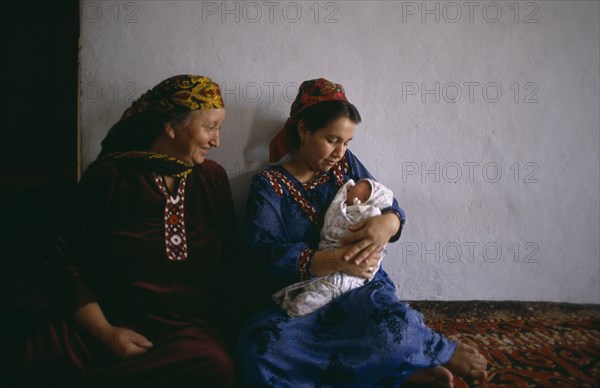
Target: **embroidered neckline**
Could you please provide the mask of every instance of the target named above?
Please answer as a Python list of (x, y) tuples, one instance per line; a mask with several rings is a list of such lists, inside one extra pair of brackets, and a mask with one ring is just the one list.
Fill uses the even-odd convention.
[[(322, 215), (318, 214), (316, 208), (311, 204), (302, 191), (308, 192), (326, 183), (332, 179), (334, 179), (337, 186), (340, 187), (345, 183), (344, 176), (349, 171), (349, 167), (345, 155), (337, 164), (333, 166), (329, 172), (323, 172), (311, 181), (303, 183), (298, 180), (286, 169), (280, 165), (276, 165), (274, 169), (265, 170), (260, 174), (266, 178), (278, 197), (283, 195), (283, 185), (300, 208), (310, 221), (318, 225), (322, 225)], [(332, 176), (328, 173), (331, 172)]]
[(285, 175), (280, 171), (266, 170), (262, 174), (269, 182), (274, 189), (278, 196), (283, 195), (283, 190), (280, 184), (283, 184), (294, 200), (309, 219), (313, 223), (319, 224), (320, 220), (314, 207), (303, 194), (299, 188), (297, 183), (293, 182), (289, 177)]
[(165, 197), (166, 197), (164, 218), (165, 234), (165, 243), (166, 255), (169, 260), (176, 261), (186, 260), (188, 256), (186, 232), (184, 220), (184, 210), (185, 188), (188, 176), (184, 176), (180, 181), (175, 193), (170, 193), (165, 184), (161, 175), (153, 173), (154, 180)]
[(306, 182), (301, 182), (288, 170), (282, 165), (275, 165), (274, 167), (287, 179), (293, 184), (302, 186), (302, 188), (308, 191), (312, 190), (326, 183), (331, 179), (330, 174), (332, 174), (337, 186), (340, 187), (345, 183), (344, 174), (347, 174), (350, 169), (345, 154), (328, 172), (321, 172), (314, 178)]
[(98, 160), (104, 160), (127, 159), (134, 160), (145, 168), (156, 173), (172, 176), (176, 178), (185, 177), (193, 171), (194, 164), (188, 164), (172, 156), (163, 154), (146, 151), (129, 151), (125, 152), (116, 152), (105, 156)]

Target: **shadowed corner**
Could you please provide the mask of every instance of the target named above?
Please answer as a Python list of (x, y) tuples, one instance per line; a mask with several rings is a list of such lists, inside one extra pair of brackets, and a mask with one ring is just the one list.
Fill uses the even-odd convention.
[[(9, 55), (3, 56), (2, 89), (3, 96), (2, 111), (3, 128), (8, 129), (3, 134), (3, 150), (0, 156), (0, 201), (3, 205), (2, 213), (5, 227), (0, 235), (0, 317), (1, 343), (0, 364), (7, 373), (3, 375), (3, 383), (9, 382), (14, 371), (10, 362), (15, 360), (17, 355), (11, 352), (11, 346), (53, 313), (52, 306), (56, 296), (48, 292), (47, 283), (48, 273), (41, 268), (40, 262), (50, 253), (58, 220), (72, 197), (77, 179), (77, 78), (79, 23), (79, 5), (77, 1), (8, 0), (1, 3), (3, 20), (2, 46)], [(19, 385), (27, 385), (23, 380), (26, 376), (19, 376)]]

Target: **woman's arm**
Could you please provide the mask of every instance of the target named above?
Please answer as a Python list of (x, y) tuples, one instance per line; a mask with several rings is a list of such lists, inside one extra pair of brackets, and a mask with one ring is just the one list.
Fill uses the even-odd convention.
[(90, 242), (101, 237), (104, 232), (103, 228), (105, 215), (109, 213), (108, 208), (111, 196), (115, 189), (117, 174), (115, 170), (105, 165), (94, 164), (88, 168), (78, 186), (74, 201), (66, 216), (62, 221), (62, 225), (57, 235), (55, 255), (49, 264), (57, 274), (57, 288), (64, 290), (68, 310), (76, 322), (89, 334), (104, 344), (119, 358), (127, 358), (144, 352), (153, 345), (146, 338), (131, 330), (111, 325), (107, 320), (83, 274), (81, 266), (89, 256), (93, 255), (95, 245)]
[[(239, 257), (240, 236), (230, 184), (227, 174), (223, 167), (212, 161), (205, 161), (203, 167), (207, 168), (210, 162), (213, 167), (207, 183), (214, 185), (215, 207), (214, 211), (218, 214), (219, 232), (221, 247), (221, 253), (218, 273), (214, 274), (215, 283), (212, 287), (215, 313), (215, 322), (228, 340), (233, 340), (239, 331), (245, 309), (247, 304), (242, 304), (240, 296), (252, 284), (247, 284)], [(228, 279), (228, 281), (221, 280)]]
[(309, 246), (301, 237), (293, 238), (295, 223), (304, 221), (287, 214), (282, 213), (282, 201), (287, 200), (284, 194), (277, 195), (264, 176), (258, 175), (253, 178), (248, 197), (246, 217), (246, 240), (248, 252), (254, 266), (258, 269), (262, 277), (280, 288), (302, 280), (306, 280), (305, 265), (314, 252), (314, 247)]
[(371, 261), (378, 257), (386, 244), (397, 233), (401, 226), (400, 219), (395, 213), (388, 213), (372, 217), (352, 225), (349, 229), (352, 233), (341, 241), (345, 244), (349, 244), (354, 243), (350, 249), (344, 254), (344, 260), (348, 261), (352, 261), (359, 266), (364, 261)]
[(310, 222), (299, 212), (295, 214), (283, 214), (282, 210), (289, 199), (284, 194), (278, 195), (264, 177), (258, 176), (253, 179), (249, 196), (247, 216), (247, 239), (250, 252), (257, 266), (280, 288), (299, 281), (308, 279), (312, 276), (319, 276), (341, 271), (352, 275), (369, 278), (373, 275), (367, 272), (369, 266), (375, 267), (378, 263), (374, 260), (367, 261), (361, 267), (343, 260), (343, 255), (350, 246), (330, 250), (316, 251), (317, 240), (313, 241), (314, 247), (305, 241), (307, 237), (302, 233), (312, 233), (316, 231), (305, 224)]
[(111, 325), (107, 320), (99, 305), (94, 302), (80, 307), (74, 314), (74, 318), (84, 330), (109, 348), (113, 354), (120, 358), (129, 358), (147, 352), (153, 345), (147, 338), (129, 329)]
[(109, 214), (109, 203), (115, 189), (118, 174), (115, 169), (108, 165), (95, 163), (88, 167), (77, 187), (73, 197), (61, 220), (55, 239), (54, 254), (48, 258), (47, 264), (55, 275), (55, 286), (63, 296), (67, 312), (71, 315), (81, 307), (97, 301), (93, 291), (85, 278), (83, 269), (91, 259), (97, 251), (99, 244), (94, 242), (101, 240), (105, 234), (104, 229), (106, 215)]
[(324, 251), (317, 251), (316, 246), (311, 246), (300, 237), (292, 238), (298, 227), (297, 222), (308, 222), (304, 217), (282, 214), (282, 202), (287, 201), (285, 194), (277, 194), (264, 176), (255, 176), (252, 182), (248, 199), (246, 236), (249, 253), (255, 265), (259, 268), (260, 272), (280, 288), (299, 281), (308, 279), (311, 275), (316, 276), (324, 275), (340, 271), (357, 276), (369, 278), (373, 275), (368, 272), (369, 267), (376, 267), (380, 256), (379, 252), (373, 254), (366, 260), (362, 260), (360, 265), (344, 261), (343, 257), (350, 246)]
[(323, 276), (338, 272), (342, 272), (354, 276), (370, 279), (373, 275), (373, 268), (377, 267), (381, 255), (374, 255), (374, 257), (363, 260), (358, 264), (353, 261), (349, 261), (344, 259), (346, 253), (353, 245), (346, 245), (339, 248), (317, 251), (314, 253), (311, 267), (311, 274), (315, 276)]
[[(341, 241), (344, 244), (354, 244), (344, 255), (344, 260), (352, 261), (359, 265), (366, 260), (371, 261), (380, 256), (380, 253), (386, 243), (393, 242), (398, 240), (405, 222), (405, 213), (398, 205), (398, 201), (394, 198), (391, 206), (382, 210), (382, 215), (370, 218), (362, 221), (348, 228), (353, 233)], [(368, 178), (376, 180), (358, 159), (348, 150), (346, 156), (352, 174), (352, 178), (356, 181), (364, 178)]]

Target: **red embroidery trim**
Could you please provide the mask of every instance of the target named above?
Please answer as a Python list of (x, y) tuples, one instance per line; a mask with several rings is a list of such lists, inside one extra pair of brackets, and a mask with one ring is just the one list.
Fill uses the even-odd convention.
[(166, 197), (165, 214), (164, 218), (166, 255), (169, 260), (179, 261), (187, 259), (188, 255), (187, 248), (187, 242), (184, 219), (184, 210), (185, 188), (187, 180), (187, 176), (183, 177), (180, 181), (177, 193), (174, 197), (170, 195), (160, 175), (154, 173), (154, 179), (159, 188)]
[(266, 170), (261, 173), (262, 176), (266, 178), (278, 197), (282, 195), (283, 195), (283, 191), (277, 180), (277, 178), (283, 176), (279, 173), (274, 171), (268, 170)]
[[(264, 170), (261, 174), (269, 183), (278, 197), (283, 195), (283, 189), (280, 183), (282, 183), (303, 212), (309, 219), (312, 222), (318, 225), (322, 224), (321, 218), (314, 207), (302, 194), (296, 185), (290, 178), (278, 171), (272, 170)], [(337, 164), (332, 167), (332, 172), (338, 187), (340, 187), (345, 183), (344, 178), (344, 174), (348, 174), (349, 168), (345, 155)], [(303, 189), (307, 191), (312, 190), (326, 183), (330, 179), (327, 173), (322, 173), (319, 177), (309, 182), (302, 184)]]
[(314, 255), (315, 251), (311, 249), (306, 249), (301, 252), (299, 257), (298, 266), (298, 270), (299, 276), (302, 281), (310, 279), (311, 275), (311, 268)]
[(303, 188), (306, 190), (311, 190), (322, 185), (326, 183), (329, 179), (328, 175), (326, 173), (322, 173), (319, 177), (312, 180), (308, 182), (302, 184)]
[(344, 179), (344, 175), (347, 175), (350, 169), (347, 161), (345, 155), (344, 156), (336, 165), (332, 167), (332, 172), (336, 180), (336, 183), (338, 187), (340, 187), (344, 185), (345, 181)]
[(288, 177), (277, 171), (270, 170), (272, 171), (265, 171), (261, 174), (266, 178), (273, 189), (278, 196), (283, 195), (283, 190), (280, 184), (280, 182), (284, 185), (302, 211), (309, 219), (313, 223), (318, 223), (317, 211), (307, 199), (303, 197), (302, 193)]
[[(305, 198), (290, 178), (278, 171), (272, 170), (265, 170), (260, 174), (265, 177), (277, 196), (279, 197), (283, 195), (283, 184), (294, 200), (299, 206), (302, 212), (308, 217), (310, 221), (319, 225), (321, 221), (314, 206)], [(311, 267), (313, 258), (315, 251), (307, 248), (300, 253), (297, 269), (301, 280), (308, 280), (311, 276)], [(350, 168), (345, 156), (331, 169), (337, 186), (340, 187), (345, 183), (344, 175), (349, 173)], [(319, 177), (302, 185), (303, 189), (307, 191), (314, 189), (328, 182), (330, 178), (327, 173), (322, 173)]]

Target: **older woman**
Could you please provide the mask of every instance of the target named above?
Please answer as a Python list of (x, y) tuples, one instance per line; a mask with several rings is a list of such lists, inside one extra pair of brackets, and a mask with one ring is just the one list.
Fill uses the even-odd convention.
[[(254, 177), (249, 194), (247, 213), (247, 241), (256, 284), (263, 285), (259, 296), (265, 303), (264, 308), (250, 318), (240, 336), (237, 351), (243, 377), (250, 387), (358, 387), (397, 386), (407, 381), (438, 386), (452, 386), (452, 372), (480, 379), (486, 378), (485, 360), (475, 349), (463, 344), (457, 344), (424, 325), (421, 315), (397, 299), (393, 282), (382, 268), (374, 274), (384, 245), (399, 238), (404, 220), (404, 213), (396, 201), (379, 216), (370, 218), (351, 227), (352, 234), (341, 248), (317, 251), (323, 215), (340, 186), (350, 179), (374, 178), (347, 148), (354, 135), (356, 126), (361, 120), (358, 111), (347, 101), (343, 87), (322, 78), (303, 82), (284, 129), (274, 140), (271, 147), (273, 161), (277, 160), (291, 148), (291, 157)], [(341, 296), (311, 314), (292, 319), (269, 301), (273, 292), (292, 283), (339, 271), (372, 280), (365, 285)]]
[(79, 184), (73, 209), (60, 233), (53, 267), (60, 279), (73, 318), (53, 323), (30, 338), (25, 356), (32, 376), (66, 384), (114, 386), (201, 386), (228, 387), (234, 384), (233, 367), (222, 335), (224, 316), (221, 308), (226, 302), (222, 279), (235, 257), (236, 221), (227, 175), (220, 165), (206, 158), (211, 149), (219, 146), (219, 131), (225, 117), (225, 110), (218, 85), (205, 76), (179, 75), (165, 80), (144, 94), (128, 108), (103, 141), (101, 155), (85, 172)]

